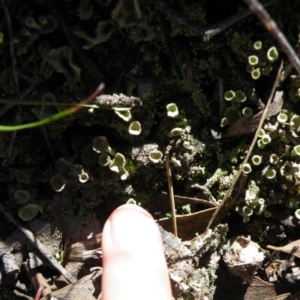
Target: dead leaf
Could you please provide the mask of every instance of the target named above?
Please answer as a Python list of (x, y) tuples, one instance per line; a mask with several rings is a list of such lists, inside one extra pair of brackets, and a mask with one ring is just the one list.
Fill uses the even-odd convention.
[(64, 259), (65, 269), (73, 276), (78, 278), (78, 276), (81, 277), (89, 273), (90, 268), (94, 267), (99, 266), (99, 261), (100, 257), (95, 255), (91, 255), (87, 258), (87, 252), (91, 254), (93, 250), (99, 250), (101, 242), (102, 232), (97, 234), (93, 235), (82, 240), (69, 246), (65, 251)]
[(272, 250), (284, 252), (297, 257), (300, 258), (300, 240), (296, 240), (284, 246), (278, 247), (270, 245), (267, 245), (267, 248)]
[(263, 299), (265, 300), (290, 300), (291, 294), (289, 293), (284, 293), (286, 294), (279, 295), (275, 297), (271, 297), (271, 298), (269, 297)]
[[(99, 259), (86, 259), (84, 256), (86, 251), (99, 249), (101, 241), (101, 227), (99, 222), (95, 217), (89, 224), (83, 226), (75, 222), (70, 224), (74, 225), (74, 227), (70, 229), (65, 239), (64, 256), (63, 260), (63, 264), (68, 272), (74, 277), (78, 279), (90, 273), (90, 268), (98, 266), (100, 262)], [(56, 285), (61, 288), (66, 285), (65, 279), (61, 276), (55, 280)]]
[[(151, 202), (148, 209), (150, 213), (154, 215), (158, 213), (163, 214), (169, 211), (170, 211), (170, 198), (167, 192), (161, 192), (157, 194), (151, 199)], [(194, 197), (188, 197), (184, 196), (174, 195), (174, 198), (176, 206), (181, 206), (189, 204), (195, 204), (200, 205), (204, 207), (214, 207), (217, 205), (212, 202), (208, 200)]]
[(102, 270), (88, 275), (80, 279), (76, 282), (54, 292), (42, 298), (41, 300), (59, 299), (86, 300), (96, 300), (100, 293), (100, 277), (102, 273)]
[(84, 241), (96, 235), (101, 232), (101, 226), (99, 222), (99, 221), (95, 218), (90, 221), (90, 223), (84, 226), (78, 223), (80, 222), (73, 220), (73, 222), (69, 221), (69, 228), (67, 233), (66, 233), (64, 245), (65, 251), (72, 245), (77, 242)]
[[(223, 138), (227, 138), (237, 136), (239, 136), (252, 133), (256, 130), (260, 121), (263, 111), (261, 111), (256, 114), (250, 117), (243, 117), (237, 121), (226, 130), (223, 136)], [(282, 106), (283, 102), (282, 95), (283, 97), (283, 92), (282, 92), (277, 91), (275, 95), (273, 102), (270, 105), (269, 109), (267, 113), (267, 118), (272, 116), (278, 114)]]
[(296, 290), (295, 284), (288, 283), (284, 284), (277, 284), (269, 283), (264, 281), (258, 277), (255, 276), (252, 282), (248, 288), (244, 298), (244, 300), (259, 300), (257, 299), (266, 300), (288, 300), (291, 294), (289, 293), (294, 293), (297, 289)]
[[(197, 212), (190, 214), (176, 216), (177, 225), (178, 237), (185, 241), (193, 239), (197, 235), (195, 233), (200, 234), (204, 233), (211, 218), (217, 208), (218, 207), (214, 207), (208, 209)], [(230, 208), (232, 207), (232, 202), (222, 207), (215, 219), (213, 225), (216, 225), (222, 222), (222, 220), (226, 217), (228, 213)], [(173, 232), (173, 223), (172, 218), (164, 218), (157, 220), (158, 224), (164, 228), (167, 232)]]
[[(190, 240), (195, 237), (196, 233), (200, 234), (204, 232), (210, 219), (214, 212), (215, 212), (216, 208), (212, 208), (201, 211), (190, 214), (176, 216), (178, 236), (180, 238), (183, 240)], [(173, 232), (173, 223), (172, 218), (164, 218), (157, 221), (159, 225), (163, 227), (167, 232)]]
[(287, 265), (287, 261), (285, 260), (275, 260), (273, 261), (272, 261), (265, 266), (265, 271), (267, 278), (269, 282), (275, 282), (278, 280), (278, 276), (281, 276), (279, 275), (283, 273), (282, 272), (286, 271)]

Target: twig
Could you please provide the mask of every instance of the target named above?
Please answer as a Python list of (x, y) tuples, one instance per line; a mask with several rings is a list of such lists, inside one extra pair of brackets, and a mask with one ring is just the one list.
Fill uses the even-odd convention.
[(76, 281), (76, 279), (64, 269), (64, 267), (60, 264), (57, 261), (47, 249), (40, 241), (31, 231), (23, 227), (19, 221), (8, 211), (2, 203), (0, 203), (0, 210), (14, 225), (18, 227), (33, 245), (37, 248), (41, 255), (49, 261), (55, 269), (56, 269), (71, 283), (77, 282)]
[(220, 122), (222, 118), (226, 107), (224, 96), (224, 83), (223, 78), (218, 77), (218, 87), (219, 105), (219, 120)]
[(19, 85), (17, 69), (17, 62), (15, 54), (13, 38), (13, 30), (10, 15), (7, 7), (5, 3), (5, 0), (1, 0), (5, 16), (5, 18), (8, 30), (9, 40), (9, 44), (11, 60), (12, 67), (13, 81), (14, 89), (16, 94), (18, 98), (20, 98)]
[(248, 162), (250, 155), (251, 155), (256, 143), (260, 129), (261, 129), (264, 121), (267, 115), (271, 102), (274, 97), (275, 92), (277, 87), (280, 82), (281, 74), (283, 67), (283, 62), (281, 62), (281, 64), (277, 73), (276, 79), (275, 80), (268, 100), (261, 118), (251, 144), (247, 153), (247, 154), (242, 163), (239, 170), (230, 187), (227, 191), (220, 204), (212, 216), (208, 224), (204, 234), (205, 235), (213, 223), (216, 217), (221, 209), (224, 205), (225, 202), (231, 194), (233, 190), (243, 171), (243, 166)]
[(176, 215), (175, 204), (173, 186), (172, 181), (172, 177), (170, 165), (169, 158), (169, 154), (167, 154), (166, 163), (166, 170), (168, 185), (169, 193), (171, 208), (174, 235), (177, 237), (178, 236), (177, 227)]
[[(153, 1), (160, 10), (179, 23), (187, 27), (202, 36), (204, 41), (209, 41), (213, 37), (231, 26), (251, 14), (251, 10), (247, 9), (232, 16), (217, 24), (213, 26), (207, 27), (202, 27), (197, 24), (186, 19), (185, 17), (169, 7), (166, 4), (159, 0)], [(271, 0), (264, 3), (265, 6), (268, 6), (278, 1), (279, 0)]]
[(256, 15), (258, 18), (266, 28), (275, 38), (293, 65), (299, 75), (300, 75), (300, 62), (299, 58), (297, 54), (286, 38), (270, 15), (260, 3), (256, 0), (243, 0)]
[[(190, 204), (199, 204), (210, 207), (214, 207), (218, 206), (218, 205), (214, 203), (209, 201), (210, 200), (201, 199), (196, 197), (192, 197), (184, 196), (174, 195), (174, 199), (177, 203), (181, 204), (184, 202)], [(164, 195), (168, 196), (168, 193), (162, 191), (162, 195)]]
[[(288, 77), (292, 71), (293, 69), (293, 65), (290, 61), (288, 65), (287, 65), (283, 71), (281, 79), (281, 82), (284, 82)], [(300, 55), (300, 47), (298, 46), (296, 50), (296, 53), (299, 58)]]
[(33, 286), (33, 287), (36, 292), (35, 300), (39, 300), (42, 294), (44, 296), (51, 294), (52, 291), (51, 288), (42, 274), (38, 272), (37, 268), (31, 268), (30, 265), (29, 261), (27, 259), (27, 262), (24, 262), (23, 265)]
[(228, 207), (232, 207), (237, 201), (240, 197), (246, 185), (248, 177), (247, 175), (242, 173), (241, 176), (239, 183), (239, 186), (237, 191), (233, 199), (228, 203)]
[[(230, 26), (251, 15), (251, 10), (246, 9), (246, 10), (239, 12), (232, 16), (219, 23), (211, 28), (206, 28), (204, 33), (205, 33), (204, 37), (203, 38), (204, 41), (208, 41), (213, 37), (218, 34), (230, 27)], [(266, 1), (263, 5), (268, 6), (278, 1), (279, 0), (273, 0), (271, 1)]]
[[(9, 160), (11, 156), (14, 144), (16, 138), (17, 132), (15, 131), (14, 133), (13, 131), (10, 137), (10, 141), (6, 152), (5, 158), (2, 160), (1, 165), (3, 166), (7, 165), (6, 164)], [(14, 124), (17, 125), (21, 124), (22, 120), (21, 113), (22, 112), (18, 111), (15, 116), (15, 120)]]
[[(12, 73), (14, 89), (18, 99), (20, 99), (19, 81), (18, 77), (17, 66), (17, 61), (15, 53), (14, 44), (13, 30), (10, 16), (9, 11), (6, 5), (5, 0), (1, 0), (5, 16), (5, 18), (7, 26), (9, 39), (9, 45), (11, 61), (12, 69)], [(17, 132), (13, 132), (10, 138), (10, 141), (8, 149), (5, 157), (2, 162), (2, 166), (4, 166), (9, 159), (11, 155), (14, 144), (16, 137)], [(16, 120), (16, 124), (20, 124), (21, 122), (21, 108), (19, 105), (17, 108), (17, 114), (15, 120)]]

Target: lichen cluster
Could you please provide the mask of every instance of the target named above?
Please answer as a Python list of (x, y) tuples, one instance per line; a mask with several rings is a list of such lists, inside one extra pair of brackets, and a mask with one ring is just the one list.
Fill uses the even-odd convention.
[(263, 75), (267, 75), (272, 71), (273, 67), (273, 63), (278, 59), (279, 55), (277, 48), (274, 46), (270, 47), (266, 52), (266, 53), (261, 52), (263, 45), (264, 44), (260, 41), (256, 41), (253, 45), (254, 50), (255, 50), (259, 53), (257, 54), (248, 56), (248, 63), (247, 70), (251, 75), (252, 79), (256, 80), (260, 78), (261, 74)]
[[(23, 221), (29, 221), (42, 215), (60, 224), (88, 223), (95, 215), (102, 221), (120, 204), (135, 201), (151, 211), (152, 205), (168, 188), (166, 173), (166, 162), (169, 157), (175, 194), (208, 200), (218, 205), (230, 187), (240, 167), (248, 178), (235, 208), (245, 223), (251, 221), (252, 233), (261, 241), (273, 230), (269, 223), (273, 205), (300, 219), (300, 111), (298, 107), (300, 92), (300, 79), (292, 73), (280, 87), (284, 95), (284, 108), (266, 120), (259, 134), (259, 138), (248, 163), (242, 166), (254, 133), (224, 138), (226, 132), (240, 119), (250, 119), (261, 112), (275, 78), (280, 58), (286, 59), (276, 42), (253, 15), (241, 20), (208, 40), (203, 32), (216, 29), (224, 20), (247, 8), (242, 2), (229, 6), (223, 1), (190, 0), (180, 1), (165, 0), (159, 1), (120, 0), (28, 1), (7, 1), (14, 33), (13, 43), (16, 55), (17, 69), (12, 68), (8, 33), (4, 18), (0, 32), (1, 69), (0, 74), (0, 96), (9, 100), (10, 107), (1, 106), (1, 124), (28, 123), (48, 117), (85, 98), (102, 82), (106, 85), (103, 93), (91, 103), (118, 98), (121, 104), (126, 100), (142, 101), (143, 105), (113, 107), (91, 111), (85, 108), (68, 117), (43, 127), (19, 132), (15, 135), (0, 133), (0, 156), (2, 160), (0, 171), (1, 202)], [(210, 262), (207, 255), (215, 246), (209, 236), (205, 241), (197, 238), (192, 241), (195, 252), (204, 253), (199, 260), (197, 278), (186, 284), (196, 297), (208, 286), (207, 298), (212, 299), (215, 289), (215, 274), (222, 248)], [(299, 4), (292, 0), (287, 7), (285, 1), (276, 1), (267, 8), (295, 48), (298, 43)], [(13, 78), (17, 73), (19, 81), (20, 97), (25, 101), (36, 100), (52, 106), (13, 106), (11, 100), (18, 97)], [(177, 212), (192, 213), (199, 207), (192, 206), (179, 208)], [(163, 214), (169, 213), (160, 202), (155, 209)], [(211, 236), (217, 235), (218, 226)], [(231, 196), (236, 195), (237, 186)]]
[(298, 184), (300, 177), (300, 150), (299, 142), (300, 120), (300, 116), (283, 108), (279, 114), (266, 120), (264, 125), (260, 132), (258, 141), (250, 162), (244, 166), (244, 173), (247, 173), (251, 179), (246, 190), (245, 199), (240, 201), (237, 207), (237, 211), (243, 216), (246, 222), (253, 213), (260, 214), (264, 213), (265, 216), (269, 217), (268, 206), (278, 204), (288, 209), (294, 210), (299, 208), (299, 189)]
[[(273, 40), (251, 19), (239, 22), (208, 42), (194, 29), (168, 14), (172, 10), (181, 14), (184, 21), (197, 22), (198, 26), (212, 26), (228, 17), (232, 13), (220, 10), (216, 13), (206, 1), (180, 1), (176, 5), (171, 1), (165, 0), (165, 9), (161, 9), (152, 0), (143, 2), (122, 0), (114, 1), (63, 1), (60, 6), (42, 0), (37, 2), (15, 2), (15, 13), (11, 14), (14, 27), (14, 44), (17, 57), (21, 93), (25, 100), (30, 98), (52, 103), (72, 103), (84, 98), (101, 80), (107, 85), (103, 96), (125, 95), (142, 98), (144, 105), (130, 110), (95, 110), (93, 114), (85, 110), (40, 129), (18, 133), (9, 161), (0, 171), (2, 179), (9, 175), (7, 182), (1, 181), (7, 188), (7, 203), (10, 208), (17, 210), (28, 204), (37, 204), (43, 214), (53, 199), (63, 198), (62, 203), (74, 201), (75, 205), (65, 205), (67, 212), (76, 217), (90, 214), (95, 206), (106, 204), (112, 196), (124, 202), (131, 197), (146, 203), (167, 186), (164, 166), (167, 150), (171, 149), (169, 153), (175, 188), (178, 193), (193, 195), (207, 190), (211, 199), (220, 200), (232, 181), (247, 147), (247, 138), (227, 143), (215, 137), (231, 125), (238, 118), (247, 117), (258, 110), (245, 97), (243, 73), (249, 64), (262, 69), (267, 66), (267, 55), (274, 57)], [(10, 44), (4, 31), (0, 92), (2, 97), (15, 97), (9, 53), (4, 51)], [(29, 122), (50, 116), (65, 107), (56, 105), (49, 107), (22, 107), (22, 122)], [(273, 141), (263, 149), (256, 149), (255, 156), (250, 163), (250, 177), (264, 165), (266, 149), (273, 145), (274, 134), (264, 128), (266, 135), (259, 141), (266, 144), (269, 134)], [(224, 80), (224, 91), (230, 91), (235, 94), (231, 100), (225, 95), (227, 109), (220, 114), (220, 79)], [(93, 151), (93, 139), (105, 136), (113, 152), (106, 150)], [(3, 134), (0, 138), (1, 157), (5, 158), (11, 137)], [(263, 178), (269, 183), (277, 177), (283, 165), (273, 166), (263, 173), (272, 178), (272, 169), (276, 169), (277, 174), (274, 179)], [(300, 84), (295, 78), (290, 89), (295, 104)], [(12, 110), (2, 117), (2, 123), (12, 124), (14, 115)], [(279, 149), (274, 149), (270, 154), (277, 154), (279, 162), (285, 163)], [(265, 85), (272, 82), (271, 73), (263, 78)], [(28, 192), (31, 196), (28, 201), (20, 200), (22, 195), (26, 197)], [(254, 84), (261, 90), (259, 79)], [(130, 125), (124, 122), (133, 119)], [(246, 74), (246, 81), (252, 77)], [(244, 26), (248, 22), (254, 26)], [(254, 180), (258, 185), (259, 179)]]

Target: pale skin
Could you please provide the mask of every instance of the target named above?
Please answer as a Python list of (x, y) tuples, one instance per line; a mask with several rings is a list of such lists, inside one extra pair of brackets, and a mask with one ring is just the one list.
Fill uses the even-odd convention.
[(172, 296), (170, 281), (161, 238), (157, 225), (151, 215), (139, 206), (130, 204), (126, 204), (119, 207), (112, 213), (106, 222), (103, 231), (102, 241), (103, 263), (102, 288), (102, 299), (105, 300), (162, 300), (172, 300)]

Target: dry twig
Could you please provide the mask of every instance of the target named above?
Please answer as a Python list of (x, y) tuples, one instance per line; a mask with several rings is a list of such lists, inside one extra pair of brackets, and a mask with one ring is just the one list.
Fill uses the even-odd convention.
[(299, 75), (300, 75), (300, 60), (295, 51), (279, 28), (276, 23), (262, 5), (256, 0), (244, 0), (252, 11), (253, 11), (262, 23), (266, 28), (275, 38), (293, 65)]
[[(9, 40), (9, 46), (11, 59), (12, 71), (14, 90), (16, 94), (18, 99), (20, 99), (19, 81), (18, 77), (17, 66), (17, 61), (15, 53), (14, 44), (13, 30), (10, 16), (9, 11), (4, 0), (2, 0), (2, 6), (4, 11), (6, 23), (7, 24)], [(10, 141), (5, 159), (2, 161), (2, 165), (5, 165), (11, 155), (13, 147), (16, 137), (17, 132), (13, 132), (10, 138)], [(15, 119), (16, 124), (20, 124), (21, 122), (21, 107), (17, 105), (17, 113)]]
[[(182, 15), (166, 5), (166, 4), (159, 0), (155, 0), (154, 2), (158, 9), (159, 9), (164, 13), (179, 23), (187, 27), (202, 36), (203, 40), (207, 42), (213, 37), (228, 28), (232, 25), (243, 19), (251, 14), (251, 10), (247, 9), (236, 14), (213, 26), (207, 27), (203, 27), (194, 22), (189, 21)], [(270, 0), (272, 1), (267, 1), (263, 4), (266, 6), (271, 5), (279, 0)]]
[(5, 207), (1, 202), (0, 205), (0, 211), (14, 224), (19, 228), (33, 245), (37, 248), (41, 255), (49, 261), (52, 266), (60, 272), (70, 283), (75, 283), (76, 279), (66, 271), (62, 265), (57, 262), (57, 261), (52, 255), (39, 240), (35, 236), (32, 232), (24, 227), (23, 226)]
[(173, 230), (174, 234), (176, 237), (178, 236), (177, 227), (176, 215), (175, 204), (173, 186), (172, 181), (172, 177), (170, 165), (169, 158), (169, 154), (167, 154), (166, 165), (166, 170), (168, 183), (169, 193), (171, 208), (172, 217), (173, 225)]
[(276, 79), (275, 80), (268, 100), (257, 128), (256, 132), (253, 138), (253, 139), (246, 156), (242, 163), (238, 172), (229, 189), (228, 189), (219, 206), (214, 213), (212, 217), (209, 222), (204, 234), (206, 234), (208, 230), (211, 226), (216, 218), (216, 217), (222, 208), (224, 206), (225, 202), (231, 194), (233, 190), (243, 171), (243, 166), (247, 163), (252, 152), (254, 148), (258, 137), (258, 133), (261, 128), (266, 117), (272, 100), (275, 96), (276, 98), (275, 92), (280, 82), (282, 69), (283, 69), (283, 62), (282, 62), (277, 73)]

